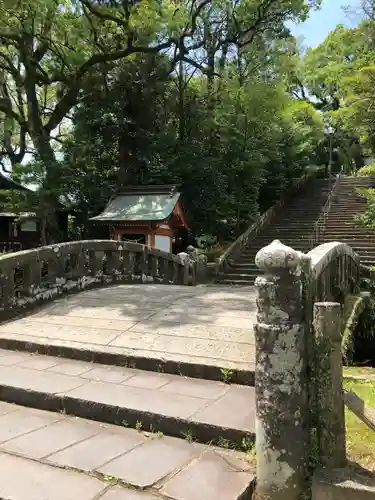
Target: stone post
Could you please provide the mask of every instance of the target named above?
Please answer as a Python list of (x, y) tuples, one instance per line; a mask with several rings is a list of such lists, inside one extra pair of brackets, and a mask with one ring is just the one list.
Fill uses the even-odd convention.
[(179, 267), (179, 271), (178, 284), (183, 285), (187, 285), (189, 284), (190, 276), (190, 267), (191, 267), (189, 255), (185, 252), (181, 252), (177, 255), (179, 256), (183, 265)]
[(342, 353), (341, 349), (342, 337), (342, 320), (341, 307), (340, 303), (322, 302), (314, 304), (314, 319), (313, 323), (315, 334), (315, 357), (316, 403), (317, 436), (320, 465), (338, 468), (346, 465), (346, 445), (345, 422), (342, 367)]
[(255, 499), (260, 500), (300, 500), (305, 491), (307, 474), (309, 439), (306, 344), (306, 328), (304, 321), (302, 283), (302, 267), (310, 265), (307, 256), (275, 240), (268, 246), (260, 250), (256, 256), (255, 262), (266, 274), (256, 279), (258, 313), (255, 328), (256, 356), (255, 381), (256, 409), (256, 435), (257, 481)]

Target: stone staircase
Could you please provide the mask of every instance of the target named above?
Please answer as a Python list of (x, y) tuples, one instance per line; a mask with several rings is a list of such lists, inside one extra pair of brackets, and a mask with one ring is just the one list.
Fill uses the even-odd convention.
[(370, 266), (375, 265), (375, 230), (373, 229), (361, 226), (356, 220), (356, 216), (365, 212), (367, 203), (366, 198), (362, 197), (357, 191), (358, 188), (367, 188), (375, 186), (375, 180), (368, 177), (343, 177), (340, 181), (333, 197), (331, 206), (323, 233), (320, 238), (320, 243), (332, 241), (339, 241), (349, 244), (359, 255), (361, 259), (361, 263)]
[(234, 262), (231, 268), (220, 274), (218, 281), (223, 284), (246, 285), (253, 285), (256, 277), (259, 275), (259, 270), (254, 262), (256, 253), (263, 247), (276, 239), (300, 251), (306, 252), (310, 250), (310, 239), (314, 225), (317, 220), (326, 201), (329, 190), (329, 182), (327, 179), (319, 180), (316, 179), (311, 181), (287, 203), (271, 221), (268, 225), (261, 229), (251, 242), (251, 246), (245, 249), (238, 261)]

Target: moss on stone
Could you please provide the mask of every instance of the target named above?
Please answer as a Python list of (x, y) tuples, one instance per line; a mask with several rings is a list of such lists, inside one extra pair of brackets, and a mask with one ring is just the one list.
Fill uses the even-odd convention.
[(363, 297), (358, 295), (348, 295), (345, 299), (343, 314), (343, 329), (342, 348), (343, 360), (346, 365), (352, 364), (354, 351), (354, 340), (353, 335), (359, 319), (365, 307), (365, 301)]

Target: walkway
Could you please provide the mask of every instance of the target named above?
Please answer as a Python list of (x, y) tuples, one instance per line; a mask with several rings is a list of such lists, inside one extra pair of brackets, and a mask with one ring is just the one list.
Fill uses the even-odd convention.
[(203, 445), (173, 438), (71, 417), (62, 414), (24, 408), (0, 402), (0, 498), (12, 500), (121, 500), (232, 500), (249, 497), (249, 486), (254, 477), (252, 470), (243, 453)]
[[(0, 347), (9, 347), (10, 341), (31, 342), (40, 347), (47, 346), (53, 349), (43, 353), (55, 354), (58, 347), (76, 350), (74, 358), (86, 359), (81, 352), (121, 356), (131, 364), (144, 369), (158, 369), (159, 365), (168, 364), (166, 371), (201, 376), (205, 378), (217, 378), (217, 371), (234, 370), (245, 373), (244, 378), (253, 372), (255, 359), (253, 326), (256, 312), (255, 291), (253, 287), (236, 288), (201, 286), (193, 287), (153, 285), (121, 285), (85, 292), (55, 301), (33, 314), (0, 326)], [(238, 382), (243, 382), (239, 376)]]
[(254, 476), (252, 449), (255, 435), (254, 354), (255, 291), (253, 287), (235, 288), (203, 286), (191, 287), (141, 284), (115, 286), (88, 291), (59, 299), (23, 317), (0, 325), (0, 497), (12, 500), (129, 500), (245, 500), (250, 499)]

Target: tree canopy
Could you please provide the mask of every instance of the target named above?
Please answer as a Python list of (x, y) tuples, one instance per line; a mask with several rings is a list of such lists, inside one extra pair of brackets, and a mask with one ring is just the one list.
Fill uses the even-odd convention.
[[(61, 202), (75, 210), (77, 225), (87, 230), (87, 218), (100, 210), (117, 188), (135, 183), (178, 182), (181, 186), (194, 232), (210, 232), (228, 239), (248, 225), (257, 213), (272, 204), (310, 164), (319, 161), (319, 149), (324, 141), (323, 117), (315, 104), (295, 96), (297, 67), (303, 68), (303, 87), (313, 93), (307, 63), (300, 55), (295, 41), (286, 26), (286, 22), (305, 20), (311, 8), (319, 8), (319, 0), (186, 0), (180, 1), (125, 0), (0, 0), (0, 153), (4, 170), (11, 170), (15, 178), (35, 184), (38, 189), (38, 209), (50, 226), (50, 236), (56, 228), (53, 224), (55, 209)], [(332, 96), (320, 91), (320, 99), (331, 102)]]

